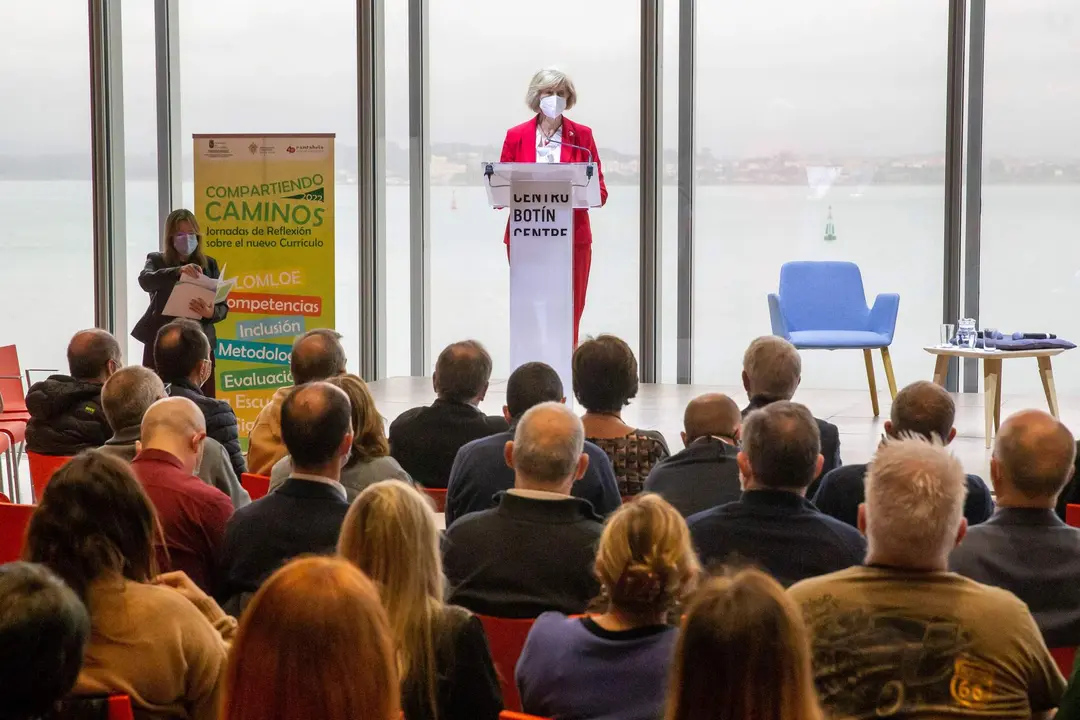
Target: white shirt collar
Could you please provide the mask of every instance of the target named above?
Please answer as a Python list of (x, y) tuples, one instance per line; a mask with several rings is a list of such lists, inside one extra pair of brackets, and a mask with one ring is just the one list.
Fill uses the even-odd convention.
[(571, 496), (555, 492), (527, 489), (512, 488), (508, 490), (508, 494), (532, 499), (553, 501), (566, 500), (571, 499)]
[(292, 479), (314, 482), (332, 486), (338, 493), (342, 500), (347, 500), (347, 494), (344, 488), (339, 481), (333, 479), (325, 476), (310, 474), (293, 472), (289, 477)]

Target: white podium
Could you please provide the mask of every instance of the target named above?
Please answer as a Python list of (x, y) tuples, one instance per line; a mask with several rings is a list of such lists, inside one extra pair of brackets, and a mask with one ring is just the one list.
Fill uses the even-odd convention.
[(512, 370), (527, 362), (540, 361), (553, 367), (561, 378), (568, 401), (572, 401), (573, 306), (573, 208), (600, 207), (600, 185), (595, 163), (482, 163), (489, 202), (494, 208), (510, 208), (510, 358)]

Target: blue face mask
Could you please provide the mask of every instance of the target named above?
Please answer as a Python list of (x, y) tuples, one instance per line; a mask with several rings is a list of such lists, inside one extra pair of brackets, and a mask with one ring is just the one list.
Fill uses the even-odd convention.
[(174, 247), (179, 254), (186, 258), (194, 252), (198, 245), (198, 236), (195, 234), (178, 234), (173, 239)]

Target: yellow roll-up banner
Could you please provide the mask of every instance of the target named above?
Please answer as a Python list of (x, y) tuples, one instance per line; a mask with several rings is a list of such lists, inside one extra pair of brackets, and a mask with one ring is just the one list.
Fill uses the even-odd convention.
[(239, 420), (241, 437), (244, 443), (259, 411), (270, 399), (277, 388), (293, 384), (288, 362), (294, 337), (313, 328), (335, 327), (334, 135), (202, 135), (194, 135), (195, 213), (201, 226), (205, 252), (215, 257), (226, 281), (236, 278), (228, 299), (229, 315), (217, 325), (216, 368), (217, 397), (229, 401)]

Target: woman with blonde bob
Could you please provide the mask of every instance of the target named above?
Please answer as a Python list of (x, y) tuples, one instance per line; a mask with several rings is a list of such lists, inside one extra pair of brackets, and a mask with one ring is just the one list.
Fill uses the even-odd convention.
[[(369, 485), (385, 479), (398, 479), (411, 483), (411, 477), (389, 453), (389, 444), (384, 431), (383, 419), (379, 413), (369, 389), (361, 378), (352, 374), (330, 377), (325, 381), (342, 389), (350, 399), (354, 440), (350, 457), (342, 470), (340, 481), (345, 490), (350, 503)], [(270, 490), (277, 490), (291, 475), (294, 469), (290, 456), (285, 456), (274, 465), (271, 471)]]
[(675, 655), (666, 720), (823, 720), (813, 681), (808, 637), (799, 608), (774, 579), (756, 569), (744, 569), (708, 581), (690, 604)]
[(407, 720), (497, 720), (502, 708), (502, 697), (484, 632), (479, 620), (465, 609), (444, 604), (444, 586), (438, 532), (429, 500), (411, 485), (397, 480), (386, 480), (367, 487), (352, 505), (344, 521), (338, 547), (339, 555), (357, 566), (377, 584), (382, 604), (387, 613), (401, 681), (402, 709)]
[(559, 720), (570, 718), (617, 718), (621, 720), (656, 720), (662, 713), (670, 662), (678, 631), (667, 622), (696, 584), (700, 569), (684, 518), (659, 495), (646, 494), (618, 509), (609, 519), (601, 538), (594, 569), (601, 586), (598, 613), (572, 619), (558, 613), (541, 614), (530, 632), (516, 669), (516, 679), (525, 712)]
[(398, 720), (400, 714), (398, 681), (388, 624), (374, 584), (351, 564), (339, 559), (314, 557), (295, 560), (274, 573), (262, 586), (245, 611), (229, 660), (221, 716), (222, 720)]

